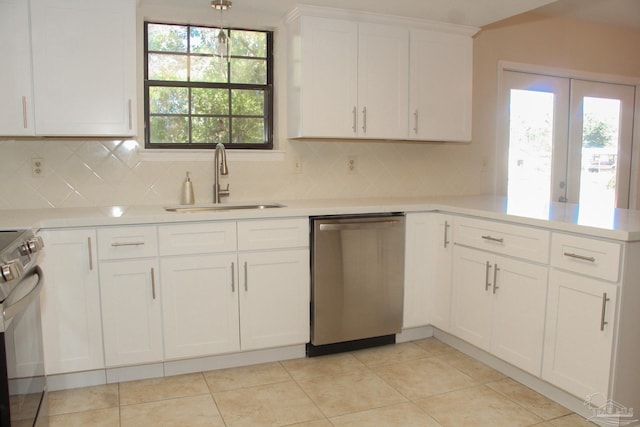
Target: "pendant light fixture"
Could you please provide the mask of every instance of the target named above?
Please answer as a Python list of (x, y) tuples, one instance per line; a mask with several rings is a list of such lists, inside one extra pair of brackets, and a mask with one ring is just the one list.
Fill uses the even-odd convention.
[(231, 8), (232, 2), (228, 0), (213, 0), (211, 3), (211, 7), (215, 9), (220, 11), (220, 28), (218, 33), (216, 37), (217, 43), (217, 48), (214, 56), (218, 57), (219, 59), (224, 61), (229, 62), (230, 50), (230, 39), (228, 33), (224, 28), (223, 13), (227, 10)]

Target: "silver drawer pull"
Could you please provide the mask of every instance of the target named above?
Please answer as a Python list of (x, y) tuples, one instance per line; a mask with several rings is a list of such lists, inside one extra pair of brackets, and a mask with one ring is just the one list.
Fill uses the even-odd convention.
[(116, 242), (111, 244), (112, 247), (117, 247), (136, 246), (141, 246), (145, 245), (145, 242), (143, 241), (140, 241), (136, 242), (126, 242), (122, 243)]
[(603, 293), (602, 300), (601, 319), (600, 330), (603, 331), (608, 322), (605, 321), (606, 307), (606, 303), (611, 300), (607, 297), (607, 293)]
[(590, 262), (594, 262), (597, 260), (593, 257), (592, 257), (580, 255), (573, 253), (564, 252), (563, 255), (567, 257), (573, 258)]
[(505, 239), (501, 238), (496, 238), (489, 235), (484, 235), (480, 237), (482, 238), (482, 239), (494, 242), (503, 243)]

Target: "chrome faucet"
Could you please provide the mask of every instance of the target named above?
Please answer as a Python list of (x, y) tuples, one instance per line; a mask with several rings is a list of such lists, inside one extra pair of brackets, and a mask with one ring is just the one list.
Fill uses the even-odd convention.
[(220, 175), (228, 175), (228, 169), (226, 159), (226, 153), (224, 145), (222, 143), (218, 143), (215, 148), (214, 161), (214, 173), (213, 196), (213, 203), (216, 204), (220, 203), (221, 197), (230, 195), (228, 183), (226, 189), (220, 189)]

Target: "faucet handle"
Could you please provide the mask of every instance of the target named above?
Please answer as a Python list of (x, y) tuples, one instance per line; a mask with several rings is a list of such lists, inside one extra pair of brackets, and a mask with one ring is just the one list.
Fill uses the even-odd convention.
[(225, 189), (220, 189), (219, 191), (219, 195), (222, 196), (229, 196), (230, 194), (229, 185), (228, 183)]

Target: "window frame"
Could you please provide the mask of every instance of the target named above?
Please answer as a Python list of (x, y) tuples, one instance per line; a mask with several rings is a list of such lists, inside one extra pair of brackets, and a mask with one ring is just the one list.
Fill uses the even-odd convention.
[[(179, 81), (149, 80), (149, 54), (156, 51), (149, 51), (148, 28), (149, 24), (166, 25), (173, 25), (186, 28), (189, 37), (191, 27), (199, 27), (219, 29), (219, 27), (194, 24), (184, 24), (145, 20), (143, 32), (144, 70), (144, 139), (145, 149), (155, 150), (164, 149), (196, 150), (203, 149), (215, 149), (217, 143), (195, 143), (191, 141), (192, 135), (191, 120), (189, 124), (189, 143), (151, 143), (150, 138), (150, 119), (152, 115), (150, 111), (150, 87), (196, 88), (213, 89), (224, 89), (230, 92), (235, 89), (246, 90), (260, 90), (264, 95), (264, 143), (232, 143), (233, 133), (232, 124), (233, 118), (255, 118), (256, 116), (233, 115), (231, 107), (231, 96), (229, 96), (229, 115), (223, 116), (229, 118), (229, 142), (223, 145), (228, 149), (273, 150), (274, 146), (273, 140), (274, 130), (274, 87), (273, 82), (274, 70), (274, 58), (273, 54), (274, 38), (274, 31), (244, 28), (224, 28), (228, 31), (250, 31), (264, 33), (266, 37), (266, 74), (267, 81), (265, 85), (254, 84), (230, 83), (230, 64), (227, 64), (227, 70), (228, 82), (222, 83)], [(193, 117), (191, 110), (191, 100), (189, 100), (189, 113), (176, 116)], [(188, 61), (192, 54), (188, 51), (182, 55), (186, 56)], [(232, 56), (236, 58), (246, 58), (241, 56)], [(250, 59), (254, 57), (245, 57)]]

